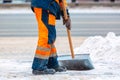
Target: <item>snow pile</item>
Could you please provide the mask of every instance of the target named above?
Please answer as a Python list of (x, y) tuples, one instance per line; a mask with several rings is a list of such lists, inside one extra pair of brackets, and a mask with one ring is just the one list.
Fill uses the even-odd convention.
[(116, 36), (115, 33), (111, 32), (109, 32), (106, 37), (99, 36), (91, 37), (87, 38), (83, 44), (79, 47), (75, 49), (75, 53), (79, 53), (81, 54), (86, 53), (90, 53), (90, 58), (91, 56), (92, 61), (96, 61), (100, 60), (101, 61), (112, 62), (116, 62), (120, 60), (120, 57), (117, 55), (120, 55), (120, 36)]

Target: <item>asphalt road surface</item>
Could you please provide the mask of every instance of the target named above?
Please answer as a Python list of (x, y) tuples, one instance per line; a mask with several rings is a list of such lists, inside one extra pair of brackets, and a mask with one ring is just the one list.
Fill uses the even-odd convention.
[[(72, 26), (71, 35), (74, 36), (92, 36), (99, 35), (104, 36), (109, 32), (113, 32), (117, 34), (115, 35), (120, 35), (120, 14), (118, 13), (108, 13), (110, 14), (104, 13), (95, 13), (97, 14), (93, 13), (87, 14), (88, 13), (82, 14), (84, 13), (79, 14), (81, 13), (73, 13), (72, 15), (71, 13)], [(37, 23), (35, 19), (34, 14), (0, 14), (0, 37), (7, 37), (16, 36), (14, 37), (19, 36), (17, 37), (22, 36), (37, 36)], [(57, 26), (56, 24), (57, 34), (59, 36), (65, 36), (67, 35), (65, 26), (62, 25), (62, 20), (56, 22)]]

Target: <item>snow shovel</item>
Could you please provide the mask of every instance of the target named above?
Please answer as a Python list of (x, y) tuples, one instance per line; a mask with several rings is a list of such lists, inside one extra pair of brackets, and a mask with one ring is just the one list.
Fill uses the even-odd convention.
[[(89, 54), (80, 54), (74, 55), (74, 53), (72, 43), (70, 31), (71, 30), (67, 29), (68, 38), (71, 52), (71, 56), (69, 55), (59, 56), (59, 58), (58, 59), (61, 66), (65, 66), (68, 70), (89, 70), (94, 68), (90, 59)], [(63, 5), (62, 6), (64, 17), (67, 21), (68, 18), (65, 5), (64, 4), (64, 0), (62, 0)]]

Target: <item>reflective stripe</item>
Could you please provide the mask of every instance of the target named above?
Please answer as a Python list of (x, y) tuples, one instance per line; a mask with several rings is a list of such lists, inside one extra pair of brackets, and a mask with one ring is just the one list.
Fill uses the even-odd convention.
[(35, 54), (35, 57), (41, 59), (48, 59), (49, 57), (48, 56), (44, 56), (37, 54)]
[(37, 46), (37, 50), (46, 51), (50, 51), (50, 48), (48, 48)]
[(55, 48), (55, 45), (53, 44), (51, 44), (51, 48)]
[(54, 57), (57, 56), (57, 53), (54, 53), (50, 54), (50, 57)]
[(56, 51), (57, 53), (56, 48), (51, 48), (51, 53), (56, 53)]
[(50, 56), (50, 51), (44, 51), (36, 50), (36, 55), (37, 55), (41, 58), (43, 59)]
[(52, 57), (57, 56), (57, 52), (56, 48), (54, 44), (51, 45), (50, 57)]
[(53, 57), (57, 56), (57, 52), (55, 46), (53, 45), (51, 45), (51, 48), (46, 48), (40, 47), (38, 46), (36, 51), (36, 55), (34, 55), (38, 58), (44, 59), (48, 59), (49, 57)]

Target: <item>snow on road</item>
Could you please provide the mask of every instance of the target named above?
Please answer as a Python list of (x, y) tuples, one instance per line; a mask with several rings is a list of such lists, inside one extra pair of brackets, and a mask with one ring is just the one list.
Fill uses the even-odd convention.
[[(54, 75), (43, 75), (35, 76), (31, 74), (31, 68), (32, 60), (30, 59), (26, 60), (22, 59), (2, 59), (2, 55), (0, 61), (0, 80), (120, 80), (120, 56), (119, 58), (120, 52), (120, 36), (116, 36), (114, 33), (110, 32), (111, 33), (108, 33), (106, 37), (98, 36), (94, 36), (88, 37), (81, 46), (74, 49), (75, 53), (90, 53), (90, 56), (93, 62), (95, 69), (86, 71), (69, 71), (62, 73), (57, 73)], [(2, 48), (1, 46), (0, 48)]]

